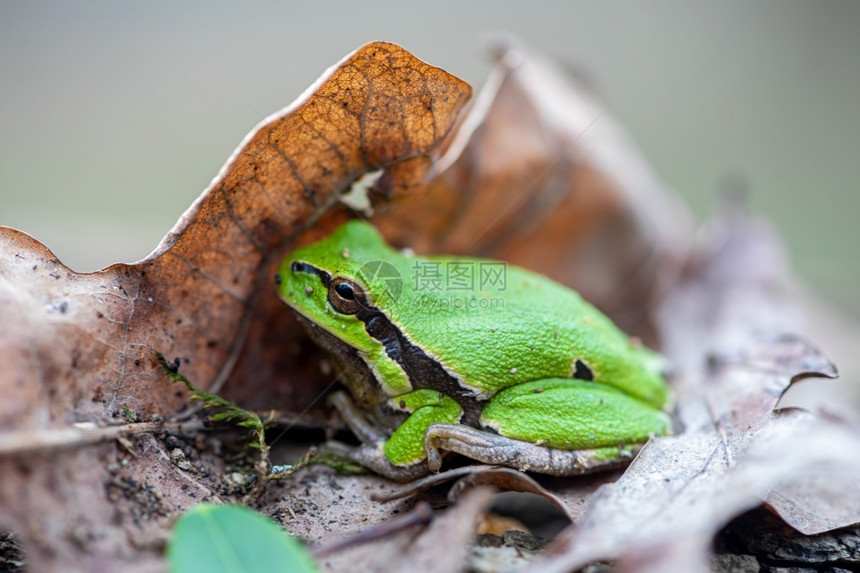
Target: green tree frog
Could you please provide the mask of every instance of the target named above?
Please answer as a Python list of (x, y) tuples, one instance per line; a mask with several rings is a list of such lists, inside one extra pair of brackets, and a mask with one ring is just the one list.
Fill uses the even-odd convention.
[(407, 481), (440, 469), (444, 452), (456, 452), (476, 461), (554, 475), (575, 475), (626, 464), (650, 437), (672, 432), (667, 410), (671, 395), (661, 371), (662, 358), (622, 333), (609, 319), (572, 290), (538, 274), (497, 261), (447, 256), (418, 257), (392, 250), (370, 224), (353, 219), (321, 241), (293, 252), (281, 264), (276, 276), (280, 297), (296, 312), (314, 340), (330, 352), (351, 396), (339, 390), (330, 400), (363, 445), (327, 444), (337, 453), (391, 479)]

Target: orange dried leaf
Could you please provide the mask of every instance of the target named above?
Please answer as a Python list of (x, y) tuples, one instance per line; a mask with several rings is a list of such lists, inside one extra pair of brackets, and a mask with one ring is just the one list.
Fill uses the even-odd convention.
[[(96, 273), (80, 274), (68, 269), (41, 243), (19, 231), (0, 227), (0, 415), (0, 442), (16, 455), (0, 455), (0, 529), (10, 528), (22, 538), (33, 570), (78, 569), (75, 539), (86, 538), (88, 557), (103, 565), (94, 568), (122, 569), (121, 561), (147, 545), (138, 541), (141, 504), (113, 504), (107, 482), (118, 481), (135, 500), (157, 485), (157, 500), (149, 520), (214, 496), (212, 484), (177, 470), (159, 441), (147, 435), (125, 444), (148, 446), (132, 460), (114, 444), (70, 450), (44, 457), (44, 448), (23, 457), (14, 440), (77, 422), (125, 421), (122, 414), (172, 416), (186, 403), (189, 394), (166, 377), (156, 355), (177, 359), (182, 372), (200, 389), (217, 390), (235, 366), (265, 292), (274, 297), (271, 267), (294, 242), (298, 234), (324, 215), (356, 178), (369, 171), (386, 168), (392, 194), (409, 193), (424, 177), (433, 153), (471, 93), (467, 84), (390, 43), (369, 43), (333, 67), (294, 104), (264, 121), (247, 137), (208, 188), (149, 257), (135, 264), (117, 264)], [(105, 466), (124, 459), (119, 475), (110, 476)], [(115, 521), (121, 524), (106, 535), (96, 534)]]
[[(68, 269), (37, 241), (13, 229), (0, 230), (0, 278), (0, 308), (4, 309), (0, 332), (0, 360), (15, 367), (0, 372), (0, 392), (11, 398), (3, 402), (0, 427), (21, 426), (26, 416), (35, 425), (115, 415), (123, 403), (139, 414), (174, 412), (186, 398), (169, 386), (155, 360), (155, 352), (180, 359), (181, 370), (202, 389), (210, 388), (227, 375), (238, 354), (261, 291), (270, 286), (268, 267), (308, 223), (323, 213), (351, 182), (367, 171), (407, 161), (413, 170), (403, 173), (406, 186), (421, 178), (425, 163), (408, 160), (425, 158), (446, 134), (470, 92), (468, 86), (447, 73), (423, 63), (393, 44), (376, 43), (363, 47), (332, 69), (312, 91), (288, 108), (266, 120), (251, 133), (210, 186), (151, 255), (139, 263), (115, 265), (93, 274), (78, 274)], [(35, 412), (33, 406), (43, 401), (49, 412)]]

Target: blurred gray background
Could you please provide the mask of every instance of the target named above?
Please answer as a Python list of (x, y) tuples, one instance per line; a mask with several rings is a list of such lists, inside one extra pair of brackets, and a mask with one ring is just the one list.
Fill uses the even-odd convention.
[(74, 270), (91, 271), (116, 262), (144, 258), (215, 174), (239, 141), (261, 118), (291, 102), (329, 66), (369, 39), (390, 40), (480, 87), (488, 71), (485, 46), (487, 32), (508, 30), (552, 57), (586, 71), (597, 84), (611, 111), (629, 130), (660, 177), (686, 199), (699, 219), (706, 219), (717, 203), (720, 184), (729, 174), (743, 174), (751, 185), (753, 210), (772, 219), (785, 234), (796, 268), (818, 289), (852, 315), (860, 317), (860, 228), (857, 224), (860, 176), (860, 3), (854, 1), (658, 2), (423, 2), (407, 6), (377, 2), (244, 2), (64, 2), (1, 2), (0, 13), (0, 224), (20, 228), (40, 239)]

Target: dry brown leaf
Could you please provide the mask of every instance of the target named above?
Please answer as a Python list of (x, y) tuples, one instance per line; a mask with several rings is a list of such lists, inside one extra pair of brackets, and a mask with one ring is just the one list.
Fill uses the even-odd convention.
[[(423, 178), (427, 155), (445, 135), (469, 93), (468, 86), (439, 69), (424, 64), (393, 44), (367, 45), (336, 67), (311, 93), (257, 127), (227, 163), (221, 173), (153, 253), (138, 264), (117, 266), (82, 276), (66, 268), (36, 240), (11, 229), (3, 229), (0, 246), (4, 254), (2, 359), (16, 368), (2, 372), (4, 388), (21, 388), (3, 402), (0, 427), (44, 426), (45, 421), (64, 423), (115, 414), (124, 403), (140, 415), (175, 411), (185, 401), (185, 394), (169, 387), (154, 359), (155, 351), (181, 360), (182, 371), (204, 390), (223, 381), (238, 354), (259, 293), (270, 283), (269, 266), (303, 228), (323, 213), (349, 184), (366, 171), (407, 161), (411, 170), (401, 169), (393, 185), (404, 190)], [(31, 407), (46, 400), (48, 411)]]
[[(370, 170), (389, 169), (388, 184), (396, 194), (406, 194), (421, 182), (432, 163), (429, 155), (446, 135), (470, 92), (468, 85), (389, 43), (370, 43), (329, 70), (316, 85), (291, 106), (262, 122), (244, 141), (211, 184), (149, 257), (136, 264), (118, 264), (92, 274), (78, 274), (67, 268), (36, 240), (14, 229), (0, 228), (0, 364), (0, 429), (7, 445), (55, 428), (68, 428), (76, 422), (119, 423), (126, 406), (135, 417), (171, 416), (184, 406), (189, 396), (183, 387), (173, 386), (156, 360), (157, 352), (178, 360), (182, 371), (200, 388), (217, 390), (233, 370), (256, 314), (269, 310), (259, 303), (260, 293), (273, 292), (271, 267), (302, 231), (326, 212), (357, 177)], [(215, 495), (198, 475), (179, 480), (164, 445), (145, 434), (131, 441), (133, 457), (115, 443), (55, 452), (47, 441), (31, 452), (0, 451), (0, 526), (18, 534), (27, 548), (33, 570), (65, 570), (88, 559), (92, 569), (147, 568), (137, 554), (161, 543), (159, 529), (170, 521), (161, 518)], [(154, 490), (156, 508), (142, 519), (109, 498), (109, 481), (126, 479), (143, 491)], [(113, 463), (120, 468), (113, 477), (106, 468)], [(296, 375), (301, 369), (287, 369), (287, 375)]]
[(465, 254), (501, 259), (540, 272), (574, 288), (616, 320), (627, 332), (654, 340), (650, 312), (676, 278), (691, 242), (691, 220), (683, 204), (658, 181), (623, 129), (581, 82), (514, 42), (501, 51), (499, 59), (438, 164), (440, 172), (427, 189), (391, 206), (391, 211), (374, 218), (374, 222), (393, 243), (414, 248), (417, 252)]
[[(860, 450), (860, 433), (857, 428), (808, 415), (773, 413), (779, 399), (790, 385), (811, 376), (835, 377), (836, 371), (828, 359), (802, 339), (781, 333), (792, 326), (792, 307), (777, 240), (769, 230), (738, 211), (731, 213), (667, 302), (662, 319), (668, 354), (678, 369), (673, 379), (678, 398), (678, 415), (685, 429), (679, 435), (650, 441), (621, 478), (591, 499), (587, 512), (545, 557), (529, 566), (533, 571), (568, 571), (598, 560), (617, 560), (624, 571), (678, 570), (709, 571), (708, 555), (714, 535), (732, 518), (764, 502), (772, 488), (827, 473), (840, 483), (860, 471), (855, 452)], [(843, 527), (860, 521), (860, 498), (848, 489), (839, 495), (839, 515), (818, 515), (831, 526)], [(807, 493), (816, 501), (816, 511), (825, 514), (833, 503), (832, 488)], [(791, 524), (794, 516), (781, 514)]]

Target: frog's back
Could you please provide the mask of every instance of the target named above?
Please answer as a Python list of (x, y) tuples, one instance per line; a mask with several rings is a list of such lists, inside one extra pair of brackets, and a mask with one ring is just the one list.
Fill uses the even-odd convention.
[[(495, 261), (449, 257), (404, 257), (396, 264), (404, 280), (402, 294), (386, 314), (420, 347), (437, 359), (468, 388), (487, 398), (500, 390), (527, 381), (552, 377), (574, 377), (613, 385), (650, 403), (662, 406), (668, 399), (663, 379), (657, 369), (653, 353), (643, 348), (638, 348), (604, 315), (574, 291), (536, 273)], [(442, 280), (431, 281), (438, 270)]]

